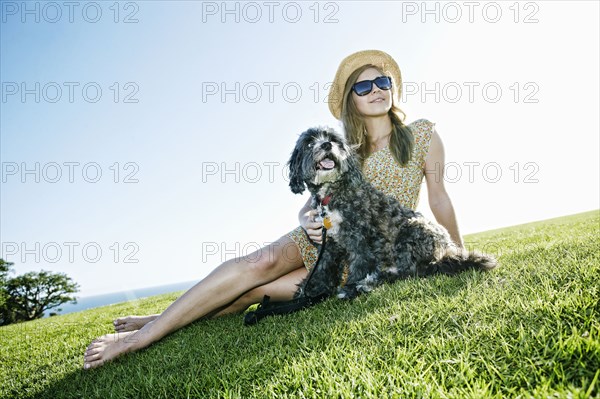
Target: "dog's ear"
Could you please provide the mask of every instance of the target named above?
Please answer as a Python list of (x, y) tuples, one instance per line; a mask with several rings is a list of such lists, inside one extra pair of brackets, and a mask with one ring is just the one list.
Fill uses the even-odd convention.
[(292, 192), (296, 194), (300, 194), (304, 192), (306, 187), (303, 180), (302, 161), (301, 157), (300, 144), (297, 144), (294, 150), (288, 163), (290, 183), (289, 184)]
[(360, 160), (358, 154), (353, 146), (347, 146), (348, 154), (345, 164), (345, 175), (347, 179), (349, 179), (351, 185), (358, 185), (362, 184), (363, 180), (362, 169)]

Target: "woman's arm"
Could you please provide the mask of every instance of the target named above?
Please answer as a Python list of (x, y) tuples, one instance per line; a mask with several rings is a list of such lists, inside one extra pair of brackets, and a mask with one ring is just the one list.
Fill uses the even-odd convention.
[(444, 186), (444, 151), (443, 144), (439, 135), (434, 127), (432, 135), (429, 152), (426, 158), (425, 165), (425, 175), (428, 193), (429, 206), (438, 223), (445, 227), (448, 231), (453, 241), (462, 248), (464, 245), (457, 223), (453, 206)]

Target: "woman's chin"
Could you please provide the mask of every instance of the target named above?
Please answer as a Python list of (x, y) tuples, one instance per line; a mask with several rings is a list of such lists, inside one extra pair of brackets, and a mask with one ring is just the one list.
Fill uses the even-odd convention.
[(388, 113), (390, 109), (390, 107), (380, 106), (382, 107), (373, 107), (368, 110), (365, 111), (367, 112), (363, 112), (362, 115), (366, 117), (379, 117), (388, 115)]

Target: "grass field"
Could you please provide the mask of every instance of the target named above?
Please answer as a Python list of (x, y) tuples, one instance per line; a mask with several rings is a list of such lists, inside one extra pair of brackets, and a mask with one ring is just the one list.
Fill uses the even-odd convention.
[(586, 213), (467, 236), (466, 245), (497, 255), (502, 267), (490, 273), (467, 272), (459, 276), (406, 280), (381, 288), (350, 303), (332, 299), (306, 311), (266, 319), (254, 327), (243, 327), (241, 315), (198, 321), (141, 352), (127, 355), (96, 370), (82, 371), (82, 353), (93, 338), (111, 332), (113, 318), (121, 315), (154, 313), (163, 310), (178, 294), (171, 294), (0, 328), (0, 398), (214, 398), (218, 397), (369, 398), (576, 398), (599, 397), (600, 388), (600, 211)]

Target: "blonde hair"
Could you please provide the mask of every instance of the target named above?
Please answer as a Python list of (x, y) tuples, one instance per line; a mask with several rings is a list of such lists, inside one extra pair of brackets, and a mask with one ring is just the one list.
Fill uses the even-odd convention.
[[(356, 151), (359, 157), (361, 164), (369, 154), (369, 144), (366, 138), (366, 127), (363, 116), (357, 108), (352, 97), (352, 87), (361, 73), (367, 69), (375, 67), (383, 76), (384, 72), (374, 65), (368, 64), (357, 69), (349, 76), (344, 89), (341, 114), (341, 119), (344, 129), (346, 138), (350, 144), (356, 147)], [(390, 138), (390, 150), (395, 160), (402, 166), (406, 165), (410, 160), (412, 155), (414, 144), (414, 137), (411, 131), (404, 123), (406, 116), (396, 103), (396, 96), (392, 95), (392, 105), (388, 113), (393, 126)], [(392, 90), (398, 93), (398, 88), (392, 86)], [(398, 82), (393, 82), (394, 86)]]

